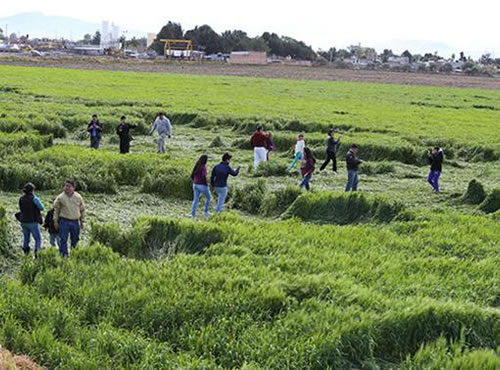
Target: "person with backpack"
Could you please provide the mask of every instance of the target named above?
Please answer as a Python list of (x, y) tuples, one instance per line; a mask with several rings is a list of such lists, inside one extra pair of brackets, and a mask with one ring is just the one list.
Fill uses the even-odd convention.
[(120, 124), (116, 127), (116, 132), (119, 137), (120, 141), (120, 153), (123, 154), (129, 153), (130, 149), (130, 141), (133, 139), (130, 133), (130, 129), (133, 129), (137, 127), (136, 125), (132, 125), (126, 122), (126, 118), (125, 116), (121, 116), (120, 120), (121, 120)]
[(268, 144), (268, 135), (264, 133), (262, 126), (258, 126), (255, 132), (250, 139), (250, 144), (254, 151), (254, 169), (258, 169), (259, 163), (267, 160), (267, 150), (266, 148)]
[(159, 136), (158, 141), (158, 153), (165, 154), (165, 139), (167, 135), (171, 139), (172, 131), (172, 126), (170, 120), (166, 117), (164, 112), (160, 112), (157, 117), (155, 121), (151, 130), (150, 135), (157, 131)]
[(269, 132), (267, 135), (266, 148), (267, 153), (266, 154), (266, 161), (269, 161), (270, 159), (270, 152), (274, 152), (277, 151), (277, 148), (272, 139), (272, 133)]
[(40, 229), (40, 225), (42, 222), (42, 217), (41, 213), (44, 209), (44, 207), (40, 200), (35, 194), (35, 186), (31, 183), (26, 183), (23, 188), (23, 194), (19, 200), (19, 211), (16, 215), (16, 217), (21, 224), (23, 235), (23, 251), (26, 256), (30, 253), (30, 238), (32, 235), (35, 242), (34, 251), (34, 259), (36, 259), (38, 251), (42, 245), (42, 238)]
[(204, 215), (207, 216), (209, 215), (209, 209), (211, 198), (210, 191), (208, 187), (207, 178), (207, 169), (206, 165), (208, 160), (208, 156), (204, 154), (199, 157), (193, 169), (191, 174), (191, 178), (193, 183), (193, 189), (194, 195), (191, 214), (195, 218), (199, 200), (202, 193), (205, 197)]
[(103, 129), (103, 125), (98, 119), (98, 118), (97, 114), (93, 114), (92, 119), (88, 125), (87, 130), (89, 132), (90, 136), (90, 147), (95, 149), (99, 149), (100, 144), (102, 137)]
[(311, 152), (310, 148), (306, 147), (304, 149), (304, 155), (301, 162), (301, 166), (300, 171), (301, 169), (302, 180), (300, 184), (301, 189), (303, 186), (308, 192), (310, 189), (309, 183), (311, 179), (312, 175), (315, 170), (315, 166), (316, 160)]
[(222, 162), (214, 167), (211, 174), (211, 185), (215, 190), (218, 196), (216, 210), (217, 214), (218, 213), (222, 212), (225, 200), (227, 196), (228, 191), (227, 180), (230, 174), (232, 176), (237, 176), (240, 170), (240, 166), (234, 171), (229, 165), (230, 160), (232, 157), (229, 153), (225, 153), (222, 157)]
[(295, 166), (298, 161), (302, 159), (305, 145), (304, 136), (303, 134), (299, 134), (297, 138), (297, 141), (295, 146), (294, 159), (290, 165), (287, 171), (291, 171)]
[(345, 190), (346, 192), (351, 191), (357, 191), (358, 179), (358, 168), (361, 161), (357, 156), (358, 147), (356, 144), (352, 144), (346, 156), (346, 165), (348, 173), (348, 177), (347, 184)]
[(323, 171), (331, 160), (332, 162), (332, 169), (334, 173), (337, 173), (337, 165), (336, 152), (338, 151), (339, 145), (341, 141), (341, 137), (340, 135), (336, 141), (334, 135), (334, 130), (330, 129), (328, 133), (328, 137), (326, 143), (326, 158), (320, 168), (320, 171)]
[(55, 227), (53, 216), (54, 216), (54, 208), (51, 208), (46, 214), (44, 222), (43, 227), (49, 234), (49, 241), (51, 246), (58, 246), (59, 248), (59, 234)]
[(60, 242), (59, 243), (59, 248), (60, 254), (64, 257), (68, 257), (69, 255), (67, 243), (70, 235), (72, 249), (76, 247), (79, 240), (81, 230), (83, 230), (86, 220), (86, 214), (84, 202), (82, 196), (75, 191), (75, 183), (71, 180), (66, 180), (64, 187), (64, 191), (58, 195), (54, 202), (54, 217), (53, 215), (55, 229), (59, 231)]
[(443, 150), (439, 146), (435, 146), (432, 150), (427, 150), (427, 154), (429, 161), (430, 167), (430, 171), (428, 175), (427, 180), (433, 188), (433, 192), (439, 192), (439, 183), (438, 183), (442, 169), (442, 164), (444, 157)]

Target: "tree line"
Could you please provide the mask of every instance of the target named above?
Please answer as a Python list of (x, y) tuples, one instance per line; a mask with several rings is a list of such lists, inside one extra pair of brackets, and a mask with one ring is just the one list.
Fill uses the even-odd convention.
[(218, 34), (208, 25), (197, 26), (193, 29), (185, 31), (182, 28), (181, 24), (169, 21), (160, 31), (157, 35), (151, 49), (155, 50), (158, 54), (163, 54), (164, 44), (159, 40), (164, 39), (191, 39), (195, 50), (203, 51), (207, 54), (221, 53), (229, 53), (233, 51), (264, 51), (269, 54), (281, 57), (291, 57), (295, 59), (308, 60), (315, 60), (317, 56), (313, 49), (303, 42), (287, 36), (280, 36), (275, 33), (264, 32), (261, 36), (249, 37), (247, 33), (241, 30), (228, 30)]

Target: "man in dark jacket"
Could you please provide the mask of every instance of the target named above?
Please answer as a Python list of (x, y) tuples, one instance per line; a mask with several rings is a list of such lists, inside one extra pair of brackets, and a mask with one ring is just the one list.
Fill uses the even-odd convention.
[(23, 250), (26, 255), (28, 255), (30, 251), (30, 236), (32, 235), (35, 241), (34, 255), (34, 259), (36, 259), (38, 250), (41, 248), (41, 238), (40, 225), (42, 222), (41, 212), (44, 208), (39, 198), (34, 193), (35, 187), (32, 183), (28, 183), (24, 186), (23, 191), (24, 195), (19, 198), (19, 210), (18, 219), (21, 223), (23, 235)]
[(217, 214), (221, 212), (228, 192), (227, 180), (229, 175), (234, 176), (238, 176), (240, 168), (239, 167), (234, 171), (229, 165), (230, 160), (232, 157), (229, 153), (225, 153), (222, 158), (222, 162), (214, 167), (212, 171), (211, 178), (211, 186), (215, 188), (215, 192), (217, 193), (218, 197), (216, 209)]
[(90, 147), (95, 149), (99, 149), (100, 143), (102, 136), (103, 128), (103, 124), (99, 122), (97, 114), (93, 114), (92, 119), (88, 125), (87, 130), (89, 132), (90, 136)]
[(439, 192), (439, 186), (438, 182), (442, 169), (442, 163), (444, 158), (443, 151), (439, 146), (435, 146), (431, 152), (430, 149), (427, 153), (429, 161), (430, 166), (430, 171), (428, 175), (427, 181), (431, 184), (434, 192)]
[(345, 190), (346, 192), (351, 190), (353, 191), (357, 191), (358, 179), (358, 167), (361, 162), (357, 156), (358, 145), (352, 144), (346, 156), (346, 163), (348, 174), (348, 179), (347, 184)]
[(116, 127), (116, 132), (119, 137), (120, 141), (120, 152), (121, 154), (125, 154), (129, 152), (130, 148), (130, 141), (132, 140), (132, 136), (130, 134), (130, 129), (136, 128), (137, 127), (126, 122), (126, 117), (122, 115), (120, 124)]
[(320, 167), (320, 171), (323, 171), (331, 160), (332, 160), (332, 168), (334, 173), (338, 172), (337, 171), (337, 166), (336, 153), (338, 149), (338, 146), (341, 140), (341, 136), (339, 136), (337, 140), (335, 140), (334, 135), (334, 130), (330, 129), (328, 133), (327, 143), (326, 148), (326, 158), (324, 162)]

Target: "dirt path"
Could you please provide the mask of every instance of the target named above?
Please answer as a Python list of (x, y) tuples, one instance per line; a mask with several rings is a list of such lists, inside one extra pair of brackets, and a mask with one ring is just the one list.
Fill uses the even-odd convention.
[(236, 65), (212, 63), (197, 64), (188, 62), (184, 63), (174, 62), (169, 63), (158, 60), (122, 60), (103, 57), (61, 58), (31, 58), (27, 57), (7, 56), (0, 54), (0, 65), (32, 66), (77, 69), (150, 72), (159, 73), (241, 76), (265, 78), (277, 78), (307, 80), (367, 82), (377, 83), (471, 88), (500, 89), (500, 77), (476, 77), (460, 75), (429, 74), (336, 69), (325, 67), (310, 67), (271, 65), (263, 66)]

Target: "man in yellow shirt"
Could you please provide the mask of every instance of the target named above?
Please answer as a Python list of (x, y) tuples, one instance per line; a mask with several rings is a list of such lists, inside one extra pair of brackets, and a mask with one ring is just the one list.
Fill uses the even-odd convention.
[(75, 183), (71, 180), (66, 180), (63, 193), (57, 196), (56, 200), (54, 202), (54, 226), (59, 232), (60, 241), (59, 246), (60, 254), (64, 257), (68, 257), (68, 249), (67, 244), (69, 235), (71, 240), (71, 249), (75, 248), (79, 240), (80, 231), (84, 229), (85, 221), (85, 207), (83, 199), (79, 193), (75, 192)]

